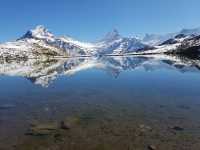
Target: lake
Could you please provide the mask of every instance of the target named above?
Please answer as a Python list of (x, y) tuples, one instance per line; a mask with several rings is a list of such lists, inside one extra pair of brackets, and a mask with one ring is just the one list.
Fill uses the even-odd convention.
[(116, 56), (67, 58), (39, 60), (35, 59), (23, 60), (4, 60), (0, 61), (0, 150), (109, 150), (199, 150), (200, 146), (200, 73), (200, 59), (194, 58), (188, 58), (181, 56), (153, 55), (145, 56)]

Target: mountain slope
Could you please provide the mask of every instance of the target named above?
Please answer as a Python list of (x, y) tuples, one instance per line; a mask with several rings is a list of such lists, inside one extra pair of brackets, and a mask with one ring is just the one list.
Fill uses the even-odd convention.
[(89, 54), (90, 50), (92, 46), (90, 46), (81, 42), (79, 42), (70, 38), (66, 37), (57, 38), (50, 32), (45, 28), (42, 26), (37, 26), (36, 28), (27, 32), (20, 38), (17, 41), (4, 43), (5, 44), (0, 44), (0, 57), (7, 58), (12, 57), (10, 58), (21, 57), (32, 58), (48, 56), (74, 56), (85, 55)]
[(20, 57), (38, 57), (42, 55), (50, 56), (52, 55), (59, 56), (76, 56), (104, 54), (122, 54), (130, 52), (134, 52), (139, 50), (141, 49), (148, 48), (148, 45), (142, 43), (139, 39), (133, 38), (122, 37), (118, 32), (119, 31), (115, 30), (114, 31), (107, 34), (101, 41), (94, 43), (86, 43), (75, 40), (73, 38), (64, 36), (62, 37), (56, 37), (44, 27), (42, 26), (37, 26), (36, 28), (27, 32), (20, 38), (16, 41), (3, 44), (0, 45), (0, 47), (1, 53), (0, 51), (1, 56), (6, 57), (15, 57), (13, 56)]
[(28, 31), (22, 37), (17, 40), (13, 42), (8, 42), (0, 45), (0, 58), (29, 58), (52, 57), (58, 56), (62, 57), (71, 56), (91, 56), (111, 54), (112, 55), (135, 54), (144, 54), (167, 53), (194, 52), (193, 48), (194, 49), (198, 49), (200, 45), (200, 41), (198, 36), (200, 35), (200, 28), (192, 29), (184, 29), (179, 32), (165, 35), (146, 35), (143, 40), (137, 38), (131, 37), (125, 37), (121, 36), (117, 30), (110, 32), (101, 40), (95, 43), (89, 43), (81, 42), (70, 37), (62, 36), (64, 37), (56, 37), (43, 26), (37, 26), (36, 28)]
[(172, 54), (184, 54), (191, 55), (195, 54), (196, 55), (200, 54), (200, 35), (196, 34), (195, 36), (194, 34), (190, 35), (179, 34), (172, 38), (165, 41), (159, 45), (158, 46), (154, 46), (154, 49), (150, 50), (142, 51), (138, 53), (143, 54), (159, 54), (163, 53)]
[(180, 34), (189, 35), (200, 35), (200, 26), (199, 28), (189, 29), (182, 29), (181, 31), (173, 33), (163, 34), (164, 35), (160, 34), (162, 35), (156, 34), (146, 34), (142, 40), (142, 42), (148, 45), (155, 46), (160, 44), (169, 39), (171, 39), (175, 37), (175, 36)]
[(108, 33), (102, 40), (97, 43), (96, 42), (98, 52), (104, 54), (126, 54), (124, 53), (139, 51), (137, 50), (148, 48), (149, 46), (145, 44), (142, 43), (139, 39), (133, 38), (122, 37), (117, 30), (113, 30), (113, 31)]

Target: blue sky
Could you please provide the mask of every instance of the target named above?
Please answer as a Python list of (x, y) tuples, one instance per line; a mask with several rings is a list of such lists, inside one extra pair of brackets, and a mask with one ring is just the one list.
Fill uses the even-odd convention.
[(0, 0), (0, 16), (1, 20), (0, 27), (0, 42), (16, 39), (29, 29), (41, 24), (48, 28), (57, 35), (69, 35), (83, 41), (92, 41), (100, 38), (107, 32), (115, 28), (119, 30), (123, 36), (138, 35), (142, 35), (145, 33), (162, 33), (173, 32), (181, 29), (182, 28), (191, 28), (200, 26), (200, 13), (199, 8), (200, 4), (200, 0)]

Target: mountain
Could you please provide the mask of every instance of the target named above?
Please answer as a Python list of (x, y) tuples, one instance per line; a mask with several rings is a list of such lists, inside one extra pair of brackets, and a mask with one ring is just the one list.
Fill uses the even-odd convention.
[(117, 29), (115, 29), (112, 31), (107, 33), (104, 37), (105, 38), (103, 38), (98, 42), (102, 43), (100, 42), (105, 43), (107, 44), (116, 40), (122, 38), (122, 37), (119, 33)]
[(23, 39), (32, 38), (37, 39), (41, 39), (51, 42), (49, 41), (54, 41), (55, 39), (54, 35), (50, 32), (43, 26), (40, 25), (35, 28), (36, 29), (30, 30), (18, 40)]
[(200, 26), (199, 28), (189, 29), (182, 29), (181, 31), (173, 33), (169, 33), (161, 35), (157, 34), (146, 34), (141, 41), (146, 44), (148, 45), (155, 46), (160, 44), (169, 39), (171, 39), (175, 37), (175, 36), (180, 34), (189, 35), (200, 35)]
[(191, 34), (196, 35), (200, 35), (200, 27), (192, 29), (183, 29), (178, 33), (180, 34), (189, 35), (193, 35)]
[(164, 35), (151, 35), (147, 34), (142, 40), (138, 38), (132, 37), (123, 37), (116, 29), (108, 33), (104, 38), (97, 42), (93, 43), (87, 43), (76, 40), (68, 36), (57, 37), (53, 35), (50, 31), (43, 26), (37, 26), (36, 28), (28, 31), (21, 37), (15, 41), (6, 43), (0, 44), (0, 58), (7, 59), (21, 58), (26, 59), (30, 58), (57, 57), (88, 56), (109, 55), (138, 54), (168, 53), (193, 52), (195, 51), (192, 49), (199, 48), (200, 43), (198, 37), (200, 34), (200, 28), (192, 29), (184, 29), (176, 33), (172, 33)]
[(23, 40), (30, 39), (35, 39), (44, 41), (47, 44), (51, 46), (55, 47), (59, 49), (67, 55), (73, 56), (76, 55), (86, 55), (88, 49), (89, 50), (91, 48), (88, 44), (80, 42), (77, 41), (69, 37), (56, 37), (45, 28), (46, 27), (41, 26), (37, 26), (34, 30), (31, 30), (26, 33), (22, 38), (19, 39)]
[(130, 38), (121, 36), (117, 30), (113, 30), (113, 31), (108, 33), (104, 38), (95, 44), (99, 53), (106, 54), (123, 54), (131, 52), (135, 52), (141, 49), (145, 49), (149, 48), (149, 46), (145, 44), (142, 43), (139, 39), (135, 38)]
[(137, 51), (140, 49), (146, 48), (149, 46), (144, 44), (139, 40), (135, 38), (129, 38), (123, 37), (119, 34), (117, 30), (109, 33), (101, 40), (95, 43), (89, 43), (81, 42), (70, 37), (62, 36), (64, 37), (56, 37), (43, 26), (37, 26), (36, 28), (28, 31), (20, 38), (16, 41), (3, 44), (0, 45), (0, 56), (6, 58), (12, 57), (29, 58), (55, 56), (76, 56), (104, 54), (124, 54), (124, 53)]
[(196, 56), (200, 54), (200, 32), (198, 32), (198, 29), (194, 29), (190, 30), (183, 30), (178, 34), (173, 36), (173, 38), (171, 38), (165, 41), (158, 45), (154, 46), (154, 48), (150, 50), (144, 50), (137, 53), (144, 54), (159, 54), (163, 53), (168, 54), (173, 54), (190, 55), (196, 55)]
[(146, 34), (144, 37), (141, 41), (146, 44), (151, 46), (155, 46), (158, 45), (167, 40), (174, 37), (175, 34), (176, 36), (176, 33), (170, 33), (168, 34), (163, 35), (155, 34)]
[(58, 38), (56, 37), (44, 27), (42, 26), (37, 26), (36, 28), (27, 32), (20, 38), (13, 42), (9, 42), (2, 44), (0, 44), (0, 57), (9, 58), (9, 57), (32, 58), (42, 57), (55, 56), (71, 56), (86, 55), (86, 45), (84, 48), (82, 43), (80, 41), (79, 43), (74, 40), (71, 39), (66, 37), (62, 37)]

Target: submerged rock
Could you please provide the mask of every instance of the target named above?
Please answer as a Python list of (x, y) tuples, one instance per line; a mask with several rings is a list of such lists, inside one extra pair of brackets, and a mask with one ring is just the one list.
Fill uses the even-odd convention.
[(69, 130), (70, 128), (70, 126), (67, 122), (63, 121), (59, 122), (61, 123), (56, 122), (42, 123), (33, 123), (29, 125), (31, 126), (25, 134), (28, 135), (37, 136), (41, 136), (53, 134), (58, 134), (64, 131), (61, 130)]
[(171, 128), (174, 130), (179, 131), (183, 131), (185, 129), (179, 126), (175, 126)]
[(60, 128), (65, 130), (69, 130), (70, 129), (70, 125), (63, 121), (61, 121), (60, 124)]
[(48, 135), (56, 131), (57, 129), (58, 131), (58, 127), (57, 123), (45, 123), (43, 124), (32, 124), (30, 129), (27, 131), (26, 135), (40, 136), (47, 135)]
[(139, 126), (140, 130), (140, 131), (144, 132), (148, 131), (152, 131), (152, 128), (149, 126), (142, 124)]
[(148, 148), (148, 150), (157, 150), (156, 146), (152, 145), (149, 145)]

